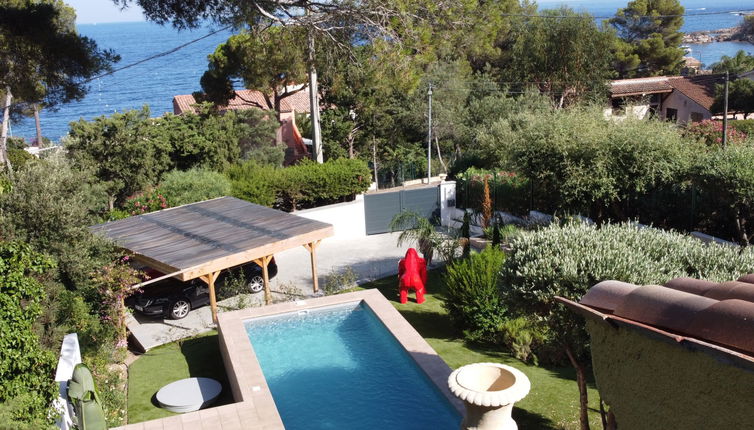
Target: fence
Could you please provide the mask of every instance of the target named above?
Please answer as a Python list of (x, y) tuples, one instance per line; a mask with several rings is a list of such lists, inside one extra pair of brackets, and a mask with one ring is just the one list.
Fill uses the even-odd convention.
[(585, 202), (580, 206), (565, 207), (556, 187), (543, 182), (533, 181), (508, 172), (499, 172), (495, 174), (466, 175), (457, 179), (456, 191), (458, 208), (480, 210), (484, 196), (484, 176), (487, 176), (491, 199), (494, 210), (507, 212), (518, 216), (525, 215), (533, 210), (551, 214), (579, 214), (596, 219), (622, 221), (627, 220), (637, 220), (641, 223), (663, 228), (684, 231), (698, 230), (719, 237), (735, 241), (737, 233), (723, 196), (706, 194), (696, 187), (689, 185), (671, 185), (659, 187), (631, 198), (612, 203), (607, 206), (600, 206), (591, 202)]
[[(391, 166), (378, 167), (377, 178), (378, 188), (381, 189), (392, 188), (401, 186), (404, 182), (421, 178), (426, 177), (426, 166), (421, 166), (415, 163), (401, 163)], [(373, 168), (371, 164), (370, 162), (370, 168)]]

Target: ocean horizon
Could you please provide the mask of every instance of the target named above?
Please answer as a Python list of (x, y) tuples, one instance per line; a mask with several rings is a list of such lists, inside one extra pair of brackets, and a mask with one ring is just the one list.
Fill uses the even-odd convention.
[[(56, 142), (68, 132), (69, 123), (80, 119), (91, 120), (97, 117), (133, 109), (139, 109), (146, 104), (150, 107), (152, 116), (159, 116), (167, 112), (172, 112), (172, 99), (175, 95), (192, 93), (200, 90), (199, 80), (207, 66), (207, 56), (214, 51), (217, 45), (224, 42), (232, 33), (228, 31), (222, 31), (171, 54), (93, 81), (90, 85), (90, 91), (83, 100), (59, 106), (55, 111), (43, 110), (40, 115), (43, 136)], [(214, 28), (209, 26), (189, 31), (180, 31), (145, 21), (126, 22), (76, 25), (80, 33), (95, 40), (101, 48), (112, 49), (122, 57), (115, 69), (168, 50), (210, 33)], [(542, 0), (538, 3), (541, 9), (550, 9), (566, 5), (578, 11), (585, 11), (596, 17), (612, 17), (618, 9), (626, 6), (627, 1), (605, 0)], [(690, 45), (691, 55), (708, 65), (718, 61), (722, 55), (734, 55), (740, 48), (754, 55), (754, 45), (740, 42), (723, 42)], [(682, 30), (686, 32), (724, 28), (738, 25), (743, 18), (736, 14), (726, 13), (718, 15), (704, 15), (686, 18)], [(682, 0), (688, 14), (722, 11), (754, 10), (754, 2), (747, 7), (741, 7), (741, 0), (718, 0), (712, 7), (703, 0)], [(10, 135), (33, 140), (37, 136), (33, 119), (26, 119), (19, 123), (11, 125)]]

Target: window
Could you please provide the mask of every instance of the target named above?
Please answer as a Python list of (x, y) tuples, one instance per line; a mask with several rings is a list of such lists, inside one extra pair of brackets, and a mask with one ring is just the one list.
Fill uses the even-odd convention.
[(678, 113), (677, 109), (670, 108), (666, 108), (665, 114), (665, 118), (666, 120), (676, 122), (677, 120)]
[(691, 121), (694, 122), (694, 123), (703, 121), (703, 114), (698, 112), (692, 112), (691, 115)]
[(612, 114), (615, 115), (624, 115), (626, 112), (626, 102), (625, 98), (612, 98)]

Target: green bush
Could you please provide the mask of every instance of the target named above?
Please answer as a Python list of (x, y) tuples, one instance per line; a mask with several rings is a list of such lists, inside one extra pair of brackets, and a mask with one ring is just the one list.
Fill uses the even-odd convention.
[(478, 342), (496, 342), (506, 317), (507, 309), (501, 298), (500, 270), (505, 260), (505, 254), (499, 249), (492, 247), (488, 247), (481, 252), (471, 255), (467, 258), (457, 260), (448, 266), (444, 278), (446, 294), (443, 298), (443, 304), (456, 328), (462, 331), (467, 339)]
[(740, 132), (744, 133), (748, 136), (754, 136), (754, 119), (748, 119), (746, 120), (741, 120), (729, 121), (729, 125)]
[(563, 226), (553, 225), (537, 231), (524, 232), (512, 242), (512, 251), (505, 262), (502, 273), (504, 281), (503, 297), (506, 305), (515, 315), (540, 318), (548, 324), (550, 332), (548, 339), (552, 347), (569, 347), (574, 355), (588, 357), (588, 342), (581, 317), (573, 314), (555, 301), (555, 295), (578, 301), (592, 285), (605, 280), (617, 280), (641, 285), (661, 284), (675, 277), (687, 276), (720, 282), (734, 280), (743, 274), (754, 272), (754, 248), (741, 249), (719, 245), (707, 245), (694, 238), (677, 233), (633, 226), (629, 224), (607, 224), (600, 227), (579, 223), (572, 223)]
[(10, 160), (12, 167), (15, 169), (22, 167), (27, 163), (32, 161), (36, 158), (28, 152), (22, 149), (16, 149), (10, 148), (7, 150), (7, 154)]
[(231, 182), (231, 191), (233, 196), (260, 205), (272, 207), (276, 203), (277, 186), (276, 179), (278, 175), (278, 169), (272, 166), (260, 164), (252, 160), (243, 163), (234, 165), (227, 169), (225, 173)]
[(226, 176), (220, 173), (208, 170), (195, 168), (187, 171), (181, 171), (175, 170), (166, 174), (160, 184), (159, 189), (166, 198), (171, 206), (175, 206), (197, 202), (224, 196), (231, 194), (231, 185)]
[(319, 164), (309, 160), (304, 160), (297, 165), (280, 169), (250, 161), (230, 167), (226, 173), (232, 184), (232, 192), (234, 196), (262, 205), (272, 206), (286, 210), (293, 210), (329, 204), (350, 199), (356, 194), (366, 191), (371, 181), (371, 176), (368, 166), (363, 161), (354, 159), (338, 159)]
[(51, 268), (54, 264), (46, 257), (33, 251), (29, 245), (21, 242), (0, 242), (0, 313), (0, 392), (0, 403), (14, 399), (22, 404), (16, 404), (14, 408), (15, 419), (43, 421), (46, 417), (50, 403), (58, 388), (52, 377), (55, 366), (55, 355), (41, 347), (39, 340), (33, 329), (36, 320), (42, 313), (41, 303), (45, 290), (43, 285), (35, 278)]

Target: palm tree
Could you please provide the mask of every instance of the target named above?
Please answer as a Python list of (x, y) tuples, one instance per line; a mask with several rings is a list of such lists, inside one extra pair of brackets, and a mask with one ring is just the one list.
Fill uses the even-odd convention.
[(421, 216), (415, 212), (407, 211), (398, 214), (393, 218), (389, 226), (392, 232), (403, 230), (397, 240), (397, 246), (416, 241), (418, 249), (429, 266), (431, 262), (435, 248), (439, 246), (444, 238), (436, 231), (435, 226), (429, 219)]

